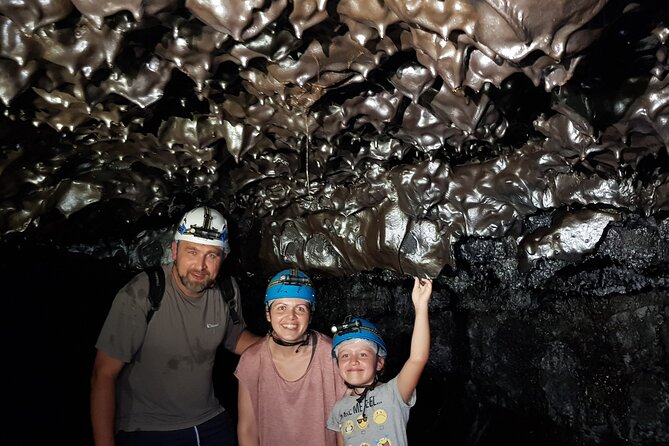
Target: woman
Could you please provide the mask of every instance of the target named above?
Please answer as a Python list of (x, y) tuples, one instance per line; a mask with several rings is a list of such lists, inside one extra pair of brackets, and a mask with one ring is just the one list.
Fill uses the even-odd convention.
[(327, 418), (336, 401), (345, 394), (346, 388), (331, 354), (332, 342), (330, 337), (309, 328), (316, 302), (313, 284), (306, 274), (295, 269), (286, 269), (276, 274), (271, 280), (266, 290), (265, 301), (266, 318), (272, 327), (265, 338), (248, 348), (241, 357), (235, 373), (239, 381), (238, 410), (238, 434), (240, 446), (293, 446), (304, 444), (311, 446), (336, 446), (336, 434), (326, 428)]

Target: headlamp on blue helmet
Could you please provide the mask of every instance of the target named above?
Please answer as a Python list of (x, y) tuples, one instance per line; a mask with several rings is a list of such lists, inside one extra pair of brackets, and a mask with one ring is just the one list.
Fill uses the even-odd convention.
[(362, 340), (369, 341), (377, 346), (377, 356), (384, 357), (387, 355), (387, 350), (384, 342), (381, 337), (379, 332), (375, 325), (365, 319), (357, 317), (347, 317), (342, 325), (336, 325), (331, 328), (334, 335), (333, 340), (332, 354), (334, 358), (337, 358), (338, 349), (344, 342), (352, 340)]
[(303, 272), (296, 269), (285, 269), (274, 275), (271, 279), (266, 290), (265, 301), (266, 308), (268, 311), (273, 300), (281, 298), (296, 298), (305, 300), (310, 303), (311, 311), (314, 311), (316, 303), (315, 291), (311, 279)]

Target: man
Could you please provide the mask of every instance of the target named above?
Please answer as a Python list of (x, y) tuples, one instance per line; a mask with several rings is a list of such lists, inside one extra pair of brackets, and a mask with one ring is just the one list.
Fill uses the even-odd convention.
[(185, 214), (176, 232), (171, 248), (173, 263), (162, 267), (165, 273), (165, 289), (160, 308), (148, 318), (151, 305), (149, 298), (149, 277), (145, 274), (138, 274), (117, 293), (96, 343), (97, 350), (91, 381), (91, 417), (95, 446), (126, 445), (235, 445), (235, 430), (227, 413), (215, 396), (212, 378), (216, 350), (220, 344), (238, 355), (260, 338), (247, 330), (242, 316), (238, 288), (234, 283), (236, 307), (240, 321), (235, 324), (216, 284), (216, 278), (222, 263), (229, 252), (227, 222), (219, 212), (207, 207), (199, 207)]

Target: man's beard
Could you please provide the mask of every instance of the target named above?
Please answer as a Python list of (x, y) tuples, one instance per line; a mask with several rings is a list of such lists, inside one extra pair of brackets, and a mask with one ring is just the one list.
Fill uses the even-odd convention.
[(187, 274), (184, 275), (180, 275), (180, 278), (184, 286), (190, 291), (197, 293), (199, 293), (210, 287), (213, 284), (214, 280), (208, 277), (205, 281), (190, 281)]

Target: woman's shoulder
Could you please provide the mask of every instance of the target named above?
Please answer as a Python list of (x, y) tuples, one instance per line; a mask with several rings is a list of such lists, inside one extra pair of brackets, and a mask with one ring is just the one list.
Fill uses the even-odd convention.
[(268, 339), (267, 337), (263, 337), (253, 344), (251, 345), (243, 351), (240, 357), (240, 362), (252, 361), (259, 358), (265, 347)]
[(313, 331), (317, 337), (320, 344), (323, 344), (331, 347), (332, 345), (332, 338), (329, 336), (325, 334), (315, 330), (313, 330)]
[(316, 341), (316, 347), (317, 355), (321, 360), (332, 359), (332, 339), (328, 336), (322, 333), (315, 331)]

